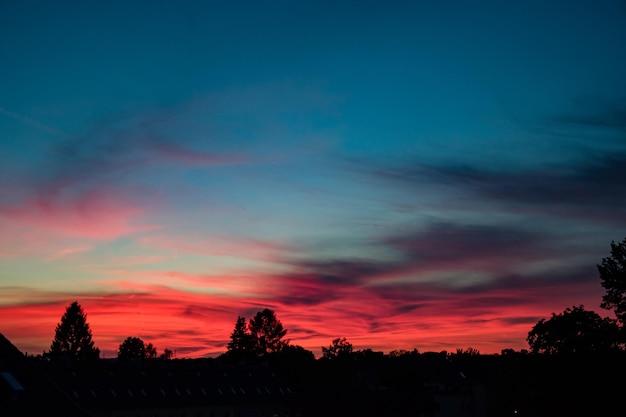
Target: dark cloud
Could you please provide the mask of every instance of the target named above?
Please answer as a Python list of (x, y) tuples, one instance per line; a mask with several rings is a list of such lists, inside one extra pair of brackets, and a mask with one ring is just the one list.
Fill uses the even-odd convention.
[(585, 216), (589, 215), (586, 209), (598, 209), (603, 211), (620, 209), (626, 201), (626, 184), (621, 179), (626, 177), (626, 152), (620, 154), (606, 155), (588, 159), (586, 164), (565, 169), (539, 170), (530, 172), (512, 173), (479, 171), (474, 169), (448, 167), (438, 169), (442, 176), (450, 178), (465, 178), (467, 186), (477, 193), (492, 199), (513, 204), (535, 205), (562, 208), (571, 207), (579, 209), (578, 214)]
[(320, 261), (316, 262), (312, 261), (306, 261), (297, 263), (297, 267), (314, 273), (320, 283), (326, 285), (337, 285), (342, 286), (362, 283), (363, 279), (389, 271), (392, 267), (387, 263), (362, 260), (336, 260)]
[(358, 288), (365, 284), (370, 278), (393, 271), (395, 267), (391, 262), (379, 262), (361, 259), (331, 259), (318, 261), (300, 260), (290, 260), (286, 261), (294, 272), (280, 275), (271, 279), (278, 283), (278, 289), (277, 300), (281, 303), (311, 306), (345, 297), (353, 289)]
[[(463, 311), (470, 318), (473, 310), (482, 315), (487, 309), (495, 314), (505, 308), (518, 308), (522, 310), (530, 305), (560, 305), (562, 299), (575, 298), (601, 292), (599, 281), (590, 267), (581, 267), (559, 268), (555, 267), (541, 273), (515, 274), (499, 273), (478, 282), (469, 281), (462, 284), (440, 280), (420, 282), (380, 282), (373, 286), (366, 288), (373, 298), (386, 301), (393, 307), (389, 315), (411, 313), (415, 311), (431, 311), (435, 307), (443, 312), (447, 310), (456, 312)], [(598, 295), (598, 306), (601, 299)]]
[(361, 175), (368, 174), (370, 178), (384, 186), (392, 185), (408, 189), (414, 192), (422, 192), (428, 187), (442, 187), (455, 197), (459, 204), (467, 207), (484, 208), (538, 215), (545, 215), (581, 219), (591, 219), (602, 222), (626, 224), (626, 152), (626, 100), (610, 101), (590, 98), (580, 99), (569, 113), (548, 117), (537, 123), (525, 122), (519, 126), (534, 138), (546, 142), (542, 149), (552, 154), (540, 155), (533, 149), (535, 161), (553, 161), (542, 165), (537, 163), (524, 166), (502, 165), (498, 160), (488, 161), (480, 165), (460, 162), (426, 162), (419, 158), (392, 161), (376, 160), (365, 161), (353, 160), (348, 161), (349, 169)]
[[(436, 280), (438, 281), (390, 283), (380, 282), (370, 289), (384, 298), (392, 299), (396, 301), (403, 300), (415, 302), (420, 301), (426, 302), (443, 298), (447, 294), (451, 296), (462, 295), (477, 295), (488, 301), (507, 302), (514, 302), (518, 294), (531, 291), (549, 291), (561, 287), (572, 287), (582, 284), (599, 284), (599, 279), (592, 266), (585, 266), (581, 267), (555, 267), (539, 273), (515, 274), (500, 271), (491, 276), (476, 282), (469, 281), (460, 285), (455, 281)], [(506, 293), (501, 299), (497, 299), (502, 292)]]
[(591, 133), (595, 132), (599, 129), (605, 129), (619, 133), (626, 133), (626, 99), (617, 99), (609, 100), (597, 96), (586, 95), (573, 98), (570, 112), (546, 118), (544, 123), (551, 128), (557, 130), (567, 128), (589, 128)]
[[(436, 224), (423, 231), (389, 238), (380, 243), (393, 246), (402, 254), (397, 262), (380, 262), (364, 261), (362, 265), (355, 261), (346, 262), (336, 261), (309, 263), (300, 266), (310, 270), (317, 266), (317, 273), (284, 276), (285, 288), (278, 297), (281, 302), (312, 306), (344, 298), (356, 298), (359, 291), (364, 292), (368, 300), (377, 300), (387, 306), (386, 316), (410, 314), (430, 310), (435, 306), (442, 309), (465, 310), (470, 306), (479, 311), (488, 309), (497, 311), (504, 306), (526, 306), (530, 303), (555, 303), (562, 297), (566, 298), (599, 286), (594, 265), (565, 265), (562, 259), (568, 256), (577, 257), (581, 255), (565, 246), (557, 247), (558, 241), (551, 241), (540, 234), (510, 227), (478, 226)], [(516, 272), (519, 268), (541, 259), (557, 263), (538, 272)], [(445, 277), (434, 279), (426, 274), (433, 270), (444, 271)], [(466, 276), (472, 269), (481, 275), (479, 279)], [(332, 281), (324, 274), (329, 268), (335, 270)], [(403, 277), (401, 283), (393, 278)], [(450, 279), (457, 274), (459, 279)], [(365, 317), (369, 312), (363, 311)]]
[(301, 327), (296, 324), (298, 323), (290, 325), (290, 328), (292, 331), (304, 336), (304, 338), (308, 337), (312, 337), (319, 336), (321, 333), (315, 330)]
[[(364, 291), (377, 299), (394, 301), (393, 314), (405, 313), (422, 308), (423, 304), (444, 299), (452, 295), (473, 295), (506, 288), (517, 289), (543, 287), (559, 282), (565, 278), (560, 274), (540, 278), (515, 273), (516, 269), (529, 263), (545, 260), (554, 260), (566, 255), (575, 256), (576, 252), (555, 238), (526, 228), (509, 225), (479, 225), (446, 223), (438, 222), (414, 231), (404, 230), (381, 238), (376, 242), (384, 253), (395, 253), (395, 259), (380, 260), (368, 259), (332, 259), (316, 261), (305, 261), (293, 260), (288, 263), (293, 272), (272, 277), (278, 288), (271, 288), (272, 297), (280, 303), (313, 306), (329, 302), (346, 297), (354, 297), (355, 291)], [(498, 300), (487, 300), (486, 303), (511, 302), (510, 298), (503, 297)], [(446, 274), (435, 282), (431, 276), (433, 272)], [(479, 275), (479, 279), (468, 279), (467, 274), (473, 272)], [(573, 275), (576, 280), (583, 278)]]
[(416, 310), (418, 310), (424, 306), (423, 304), (419, 303), (406, 303), (408, 304), (404, 304), (397, 306), (396, 311), (401, 314), (412, 312)]
[(514, 325), (530, 323), (536, 322), (542, 317), (532, 316), (521, 316), (517, 317), (506, 317), (498, 319), (506, 324), (510, 325)]
[(510, 259), (539, 258), (546, 256), (541, 253), (546, 250), (546, 243), (550, 240), (548, 236), (540, 232), (532, 232), (522, 227), (495, 225), (458, 224), (441, 222), (432, 224), (421, 230), (400, 233), (383, 239), (383, 243), (396, 249), (414, 264), (420, 264), (426, 267), (430, 265), (446, 261), (461, 263), (468, 260), (505, 258)]
[(289, 305), (310, 306), (308, 307), (314, 306), (328, 302), (340, 298), (336, 295), (330, 295), (326, 294), (322, 291), (310, 293), (303, 294), (297, 291), (285, 294), (281, 294), (276, 297), (277, 301), (284, 304)]
[[(626, 176), (626, 150), (590, 155), (586, 160), (570, 166), (558, 166), (513, 172), (506, 170), (487, 169), (463, 165), (443, 165), (435, 166), (416, 162), (390, 168), (382, 167), (374, 170), (374, 175), (386, 181), (394, 184), (419, 190), (425, 185), (447, 185), (466, 200), (468, 205), (479, 204), (486, 206), (491, 202), (501, 205), (509, 211), (556, 215), (568, 217), (601, 220), (612, 222), (626, 223), (626, 184), (623, 180)], [(475, 200), (478, 196), (483, 202)]]
[(292, 274), (285, 274), (275, 279), (278, 283), (279, 287), (276, 294), (272, 294), (272, 299), (282, 304), (312, 306), (332, 301), (341, 298), (351, 288), (353, 284), (341, 282), (341, 277), (335, 275), (331, 281), (324, 273), (317, 274), (315, 273), (294, 273)]
[(209, 318), (213, 316), (217, 313), (222, 313), (226, 310), (223, 309), (210, 307), (211, 306), (195, 305), (189, 305), (182, 311), (181, 315), (190, 317), (199, 318)]
[(201, 336), (205, 334), (205, 332), (200, 330), (192, 329), (175, 329), (164, 333), (165, 336), (179, 335), (190, 336)]

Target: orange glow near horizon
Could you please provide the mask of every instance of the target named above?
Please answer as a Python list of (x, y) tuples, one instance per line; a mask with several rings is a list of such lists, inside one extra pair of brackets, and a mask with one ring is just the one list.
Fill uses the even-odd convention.
[[(387, 353), (393, 350), (450, 351), (472, 347), (485, 354), (499, 353), (506, 348), (518, 350), (527, 348), (526, 335), (539, 318), (549, 317), (555, 303), (548, 294), (507, 294), (499, 290), (490, 295), (449, 297), (445, 300), (427, 301), (417, 309), (404, 313), (386, 314), (395, 302), (382, 299), (366, 289), (354, 290), (350, 299), (337, 298), (318, 305), (305, 306), (269, 301), (264, 303), (259, 296), (246, 298), (181, 291), (162, 286), (135, 286), (135, 293), (81, 296), (60, 300), (0, 306), (0, 315), (11, 320), (4, 320), (3, 334), (24, 352), (38, 354), (48, 349), (54, 335), (54, 329), (68, 305), (75, 300), (79, 301), (87, 316), (96, 346), (100, 348), (103, 357), (114, 357), (118, 346), (127, 336), (135, 336), (155, 345), (160, 353), (166, 348), (176, 352), (177, 358), (214, 357), (224, 352), (237, 317), (241, 315), (249, 319), (255, 312), (267, 307), (274, 310), (288, 332), (286, 337), (292, 343), (310, 350), (319, 358), (322, 346), (328, 346), (334, 338), (345, 337), (358, 349), (371, 349)], [(532, 297), (533, 303), (511, 304), (505, 308), (489, 306), (489, 298), (505, 298), (516, 299)]]

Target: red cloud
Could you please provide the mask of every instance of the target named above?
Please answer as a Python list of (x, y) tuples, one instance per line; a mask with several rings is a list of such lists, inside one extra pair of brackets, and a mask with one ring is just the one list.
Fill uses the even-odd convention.
[[(146, 277), (151, 276), (150, 284), (141, 284), (141, 276), (131, 276), (134, 280), (108, 282), (109, 288), (118, 289), (118, 293), (66, 296), (51, 294), (19, 294), (19, 288), (9, 303), (30, 298), (32, 303), (0, 306), (0, 315), (6, 318), (3, 331), (21, 350), (37, 353), (49, 348), (57, 324), (67, 305), (76, 299), (80, 302), (88, 316), (96, 344), (108, 358), (114, 355), (118, 346), (127, 336), (137, 336), (155, 345), (161, 351), (166, 348), (176, 351), (179, 358), (223, 354), (238, 315), (248, 318), (265, 307), (273, 309), (288, 331), (287, 338), (320, 356), (322, 346), (328, 346), (335, 337), (346, 337), (358, 349), (369, 348), (387, 352), (396, 349), (435, 351), (472, 347), (484, 353), (497, 353), (506, 348), (520, 349), (528, 347), (524, 337), (537, 321), (574, 304), (583, 304), (592, 310), (602, 295), (593, 281), (574, 286), (565, 282), (553, 283), (543, 287), (531, 286), (508, 289), (504, 287), (485, 288), (475, 292), (422, 283), (372, 287), (368, 284), (357, 286), (338, 285), (330, 286), (312, 276), (289, 277), (217, 276), (191, 275), (174, 273), (146, 273)], [(318, 299), (315, 303), (300, 303), (297, 299)]]

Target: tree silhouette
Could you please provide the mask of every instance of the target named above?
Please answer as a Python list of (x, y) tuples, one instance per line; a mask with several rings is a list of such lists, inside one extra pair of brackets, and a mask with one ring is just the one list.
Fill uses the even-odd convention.
[(471, 357), (474, 356), (479, 356), (481, 352), (477, 349), (472, 347), (468, 347), (467, 349), (458, 348), (456, 349), (456, 353), (452, 355), (461, 356)]
[(148, 343), (145, 347), (146, 354), (146, 358), (156, 358), (157, 356), (157, 351), (156, 347), (153, 346), (152, 343)]
[(602, 287), (606, 289), (606, 293), (603, 297), (601, 307), (607, 309), (612, 309), (622, 326), (626, 326), (626, 237), (621, 243), (617, 244), (613, 241), (611, 243), (611, 256), (602, 259), (602, 265), (597, 265), (601, 280)]
[(311, 363), (315, 361), (315, 356), (313, 352), (308, 350), (303, 347), (299, 345), (295, 345), (287, 344), (278, 352), (273, 355), (274, 358), (278, 358), (279, 361), (286, 362), (292, 364)]
[(120, 345), (118, 351), (118, 359), (124, 360), (133, 359), (138, 359), (157, 358), (157, 350), (151, 343), (145, 344), (143, 340), (137, 337), (127, 337)]
[(90, 328), (86, 320), (86, 315), (77, 301), (75, 301), (67, 307), (65, 312), (55, 330), (55, 335), (48, 356), (57, 358), (64, 356), (82, 360), (94, 360), (99, 358), (100, 351), (94, 345)]
[(238, 316), (234, 329), (230, 337), (230, 342), (228, 342), (227, 347), (228, 351), (232, 353), (239, 354), (247, 353), (252, 352), (253, 348), (253, 341), (244, 317)]
[(165, 348), (163, 352), (159, 357), (161, 359), (165, 360), (169, 360), (172, 358), (173, 352), (173, 351), (167, 348)]
[(536, 324), (528, 334), (527, 340), (532, 352), (549, 354), (564, 353), (590, 353), (607, 352), (613, 350), (617, 350), (620, 346), (619, 328), (615, 320), (600, 317), (597, 313), (585, 310), (581, 304), (579, 307), (568, 308), (561, 314), (552, 313), (552, 317), (548, 320), (542, 319)]
[(353, 352), (353, 345), (345, 338), (337, 338), (333, 340), (331, 344), (328, 348), (322, 346), (322, 357), (326, 359), (343, 359), (349, 357)]
[(288, 345), (289, 340), (282, 340), (288, 331), (283, 328), (282, 323), (276, 317), (275, 313), (271, 310), (267, 308), (258, 312), (249, 322), (249, 329), (253, 344), (254, 350), (259, 356), (264, 356), (270, 353), (281, 351), (282, 348)]

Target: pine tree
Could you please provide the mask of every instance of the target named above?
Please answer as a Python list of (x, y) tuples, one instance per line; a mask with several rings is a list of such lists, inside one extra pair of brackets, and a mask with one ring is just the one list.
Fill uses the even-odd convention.
[(228, 352), (237, 356), (242, 356), (245, 354), (249, 353), (253, 350), (252, 339), (251, 334), (249, 333), (245, 318), (241, 316), (238, 316), (234, 329), (230, 337), (230, 341), (227, 345)]
[(94, 345), (90, 328), (86, 320), (86, 316), (78, 302), (74, 301), (66, 310), (55, 330), (55, 336), (52, 342), (49, 354), (51, 357), (56, 358), (65, 356), (81, 360), (94, 360), (99, 358), (100, 351)]

